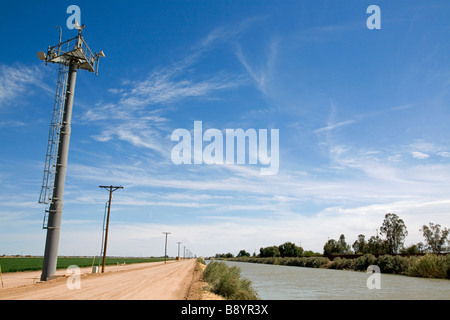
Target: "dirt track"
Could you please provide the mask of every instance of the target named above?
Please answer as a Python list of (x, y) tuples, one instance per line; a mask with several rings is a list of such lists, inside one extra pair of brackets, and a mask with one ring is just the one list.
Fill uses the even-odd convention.
[(171, 261), (164, 265), (164, 262), (144, 263), (120, 266), (106, 266), (104, 274), (90, 274), (91, 268), (81, 268), (80, 289), (69, 289), (67, 284), (72, 278), (65, 276), (65, 270), (57, 272), (58, 278), (45, 282), (36, 282), (41, 272), (24, 272), (3, 274), (4, 289), (0, 289), (0, 299), (31, 300), (123, 300), (131, 299), (136, 300), (178, 300), (187, 299), (190, 286), (195, 280), (193, 274), (197, 263), (195, 259), (183, 261)]

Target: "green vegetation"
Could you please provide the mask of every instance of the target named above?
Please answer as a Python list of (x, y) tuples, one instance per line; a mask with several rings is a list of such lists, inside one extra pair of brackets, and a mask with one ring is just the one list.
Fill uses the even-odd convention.
[(267, 257), (263, 258), (257, 257), (240, 257), (242, 258), (237, 258), (227, 259), (230, 261), (234, 261), (254, 263), (258, 263), (279, 265), (296, 266), (301, 267), (324, 268), (328, 267), (330, 260), (325, 257)]
[(229, 252), (229, 253), (216, 254), (215, 257), (216, 258), (232, 258), (233, 256), (233, 254)]
[(269, 264), (304, 267), (337, 269), (342, 270), (366, 271), (370, 265), (375, 265), (379, 266), (382, 273), (400, 274), (412, 276), (432, 278), (450, 279), (450, 255), (438, 255), (429, 253), (424, 256), (413, 256), (383, 255), (376, 257), (371, 254), (367, 254), (354, 258), (347, 258), (335, 257), (332, 262), (326, 257), (268, 257), (264, 258), (256, 257), (247, 257), (233, 258), (228, 260), (244, 262)]
[(212, 292), (222, 296), (230, 300), (254, 300), (258, 299), (257, 294), (253, 288), (250, 280), (241, 277), (241, 269), (235, 266), (229, 268), (225, 262), (213, 262), (215, 261), (209, 263), (203, 274), (204, 280), (210, 284)]
[[(3, 273), (9, 272), (42, 270), (43, 257), (0, 257), (0, 261), (1, 269)], [(80, 267), (89, 267), (95, 265), (101, 264), (101, 258), (97, 257), (94, 262), (93, 257), (58, 257), (57, 269), (64, 269), (72, 265), (76, 265)], [(105, 265), (127, 264), (149, 262), (163, 261), (165, 258), (123, 258), (107, 257), (105, 261)]]
[(338, 241), (337, 241), (333, 239), (329, 239), (324, 246), (324, 255), (341, 254), (347, 254), (351, 252), (350, 246), (346, 242), (345, 237), (342, 233)]
[(447, 246), (446, 243), (450, 244), (449, 236), (450, 232), (447, 228), (443, 228), (438, 224), (429, 223), (429, 226), (423, 225), (420, 230), (425, 240), (425, 244), (421, 242), (413, 244), (406, 248), (404, 246), (404, 241), (408, 233), (406, 226), (403, 220), (393, 213), (387, 213), (380, 228), (380, 232), (375, 235), (370, 237), (368, 242), (363, 234), (359, 235), (357, 240), (352, 245), (353, 253), (350, 248), (345, 241), (345, 237), (342, 233), (339, 240), (330, 239), (325, 243), (323, 253), (325, 256), (356, 253), (357, 254), (395, 254), (400, 253), (411, 254), (426, 253), (430, 252), (435, 253), (444, 253), (450, 251), (450, 246)]
[(439, 255), (450, 251), (450, 230), (443, 228), (438, 224), (429, 223), (429, 227), (424, 224), (420, 230), (425, 240), (425, 244), (420, 242), (405, 248), (403, 244), (408, 233), (405, 223), (394, 213), (387, 213), (378, 233), (367, 241), (362, 233), (350, 247), (342, 233), (338, 240), (328, 239), (323, 248), (323, 254), (307, 251), (291, 242), (286, 242), (278, 246), (274, 245), (260, 248), (258, 256), (255, 251), (252, 256), (243, 249), (234, 259), (232, 253), (222, 254), (216, 254), (215, 258), (246, 262), (305, 267), (326, 268), (346, 270), (366, 271), (370, 265), (377, 265), (383, 273), (399, 274), (422, 277), (450, 279), (450, 254), (444, 255)]
[[(366, 254), (381, 255), (387, 254), (391, 255), (395, 255), (399, 253), (412, 255), (416, 254), (435, 253), (444, 253), (450, 251), (450, 230), (443, 228), (438, 224), (429, 223), (429, 226), (423, 225), (421, 229), (426, 243), (421, 243), (413, 244), (406, 248), (404, 246), (404, 240), (408, 234), (406, 226), (403, 220), (398, 217), (395, 213), (387, 213), (379, 231), (375, 236), (371, 236), (367, 242), (365, 235), (360, 234), (355, 242), (351, 246), (346, 242), (345, 235), (341, 234), (338, 240), (332, 239), (328, 239), (323, 248), (323, 256), (329, 256), (333, 261), (332, 256), (341, 255), (350, 255), (355, 254), (362, 255)], [(266, 258), (275, 257), (299, 257), (322, 256), (322, 254), (310, 251), (306, 251), (300, 246), (298, 246), (291, 242), (286, 242), (277, 246), (276, 245), (260, 248), (259, 254), (253, 253), (252, 257)], [(234, 258), (232, 253), (216, 254), (214, 258)], [(241, 250), (236, 257), (250, 257), (250, 253), (245, 250)], [(385, 262), (390, 264), (390, 261)]]
[(403, 247), (403, 243), (405, 238), (408, 234), (406, 226), (403, 220), (399, 218), (396, 214), (389, 213), (386, 214), (382, 225), (380, 229), (380, 234), (386, 236), (387, 252), (392, 254), (399, 253), (401, 248)]
[(250, 257), (250, 252), (249, 254), (246, 250), (242, 250), (238, 253), (237, 257), (246, 257), (244, 256)]
[(443, 256), (439, 256), (434, 254), (427, 254), (419, 258), (408, 268), (407, 273), (408, 275), (421, 277), (434, 278), (445, 278), (450, 279), (450, 255)]
[(429, 223), (429, 226), (424, 225), (420, 231), (422, 231), (427, 244), (427, 250), (435, 253), (439, 253), (443, 252), (447, 249), (449, 249), (445, 247), (445, 242), (450, 242), (448, 238), (449, 234), (450, 234), (450, 230), (445, 228), (441, 231), (441, 225), (437, 224)]

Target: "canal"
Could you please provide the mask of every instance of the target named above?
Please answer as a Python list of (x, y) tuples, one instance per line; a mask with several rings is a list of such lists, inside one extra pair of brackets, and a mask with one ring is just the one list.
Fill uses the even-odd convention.
[(254, 289), (258, 292), (259, 297), (264, 300), (332, 300), (336, 299), (353, 300), (362, 299), (393, 300), (397, 299), (406, 300), (414, 299), (429, 300), (450, 300), (450, 280), (440, 279), (429, 279), (389, 274), (380, 274), (380, 289), (368, 289), (367, 280), (372, 275), (364, 272), (299, 267), (237, 262), (227, 261), (228, 266), (238, 266), (241, 270), (242, 276), (252, 281)]

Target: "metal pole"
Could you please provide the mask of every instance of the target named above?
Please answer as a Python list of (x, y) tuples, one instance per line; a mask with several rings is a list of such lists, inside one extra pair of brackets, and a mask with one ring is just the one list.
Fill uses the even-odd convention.
[(167, 252), (167, 237), (169, 233), (170, 235), (170, 232), (164, 232), (162, 233), (166, 235), (165, 238), (165, 252), (164, 259), (165, 257), (164, 261), (166, 264)]
[(76, 60), (71, 60), (69, 64), (69, 73), (68, 77), (63, 119), (62, 125), (60, 131), (60, 135), (58, 151), (58, 157), (55, 174), (55, 179), (52, 200), (49, 210), (47, 233), (41, 281), (45, 281), (56, 273), (56, 269), (62, 217), (63, 209), (63, 198), (66, 172), (69, 148), (71, 129), (71, 122), (76, 79), (78, 67)]
[(181, 260), (180, 253), (180, 246), (181, 242), (177, 242), (178, 246), (178, 253), (177, 260), (180, 261)]

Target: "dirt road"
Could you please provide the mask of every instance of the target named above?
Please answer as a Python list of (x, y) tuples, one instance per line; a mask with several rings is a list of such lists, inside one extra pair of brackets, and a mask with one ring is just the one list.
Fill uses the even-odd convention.
[[(197, 263), (195, 259), (191, 260), (163, 262), (143, 263), (121, 266), (106, 267), (105, 273), (94, 274), (88, 273), (92, 270), (88, 268), (81, 269), (81, 274), (79, 278), (80, 289), (73, 288), (75, 283), (75, 276), (65, 276), (65, 270), (57, 272), (58, 277), (52, 281), (31, 283), (36, 281), (37, 276), (41, 272), (25, 272), (9, 274), (3, 274), (4, 288), (0, 290), (0, 300), (100, 300), (125, 300), (129, 299), (138, 300), (175, 300), (186, 299), (190, 287), (193, 280), (194, 270)], [(23, 286), (24, 281), (32, 284)]]

